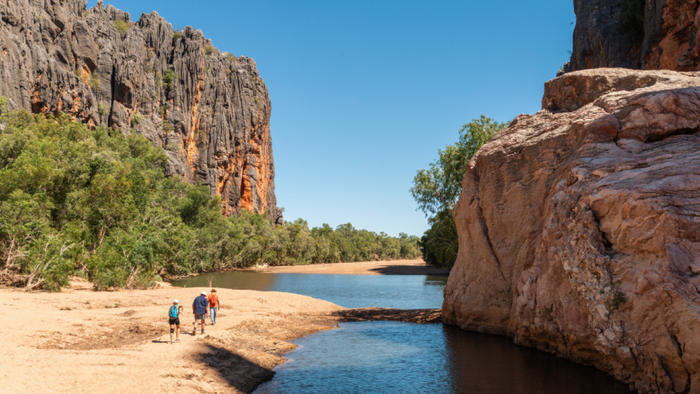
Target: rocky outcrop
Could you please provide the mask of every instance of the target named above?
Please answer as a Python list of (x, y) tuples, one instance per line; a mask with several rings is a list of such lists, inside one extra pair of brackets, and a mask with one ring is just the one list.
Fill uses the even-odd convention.
[(567, 71), (601, 67), (624, 67), (642, 69), (666, 69), (686, 71), (700, 70), (700, 2), (680, 0), (574, 0), (574, 8), (577, 18), (572, 55), (569, 64), (565, 67)]
[(532, 346), (606, 371), (642, 392), (700, 393), (700, 73), (688, 72), (597, 69), (569, 73), (546, 84), (542, 111), (532, 115), (522, 115), (481, 148), (468, 165), (455, 215), (459, 238), (459, 254), (445, 289), (442, 320), (466, 329), (511, 336), (516, 343)]
[(243, 208), (265, 214), (278, 221), (281, 216), (274, 195), (274, 170), (270, 134), (270, 102), (265, 85), (252, 59), (219, 52), (199, 31), (188, 27), (179, 33), (155, 12), (143, 16), (135, 23), (130, 20), (129, 14), (99, 3), (93, 9), (86, 9), (85, 0), (0, 0), (0, 96), (7, 96), (10, 107), (28, 109), (36, 113), (67, 113), (91, 126), (109, 126), (126, 133), (141, 133), (165, 150), (169, 158), (169, 170), (191, 182), (207, 184), (213, 194), (221, 195), (224, 212), (231, 213)]

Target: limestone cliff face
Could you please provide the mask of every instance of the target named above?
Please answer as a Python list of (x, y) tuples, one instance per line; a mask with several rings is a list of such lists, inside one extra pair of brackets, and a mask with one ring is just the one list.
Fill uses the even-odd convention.
[(443, 319), (466, 329), (511, 336), (517, 343), (535, 347), (605, 370), (643, 392), (700, 393), (700, 72), (638, 71), (619, 69), (597, 69), (568, 73), (546, 84), (542, 111), (532, 115), (521, 115), (482, 148), (469, 163), (455, 215), (459, 238), (459, 254), (446, 286)]
[(678, 0), (574, 0), (574, 7), (577, 18), (572, 55), (566, 71), (600, 67), (623, 67), (639, 69), (666, 69), (686, 71), (700, 71), (700, 3), (696, 1)]
[(252, 59), (220, 53), (200, 32), (187, 27), (181, 32), (174, 32), (171, 25), (154, 12), (131, 23), (128, 13), (100, 4), (87, 10), (85, 0), (0, 0), (0, 96), (6, 96), (11, 107), (29, 109), (37, 113), (68, 113), (89, 125), (106, 125), (127, 133), (132, 131), (144, 135), (167, 152), (171, 173), (180, 175), (190, 182), (207, 184), (213, 194), (221, 196), (225, 213), (246, 209), (266, 214), (277, 221), (281, 218), (274, 194), (274, 170), (270, 134), (270, 102), (265, 85)]

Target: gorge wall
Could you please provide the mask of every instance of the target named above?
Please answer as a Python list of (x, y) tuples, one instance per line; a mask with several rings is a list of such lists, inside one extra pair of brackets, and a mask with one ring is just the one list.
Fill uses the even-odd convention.
[(155, 12), (143, 16), (136, 22), (131, 22), (129, 14), (99, 3), (93, 9), (86, 9), (86, 0), (0, 0), (0, 96), (7, 97), (10, 108), (24, 108), (36, 113), (66, 113), (91, 126), (104, 125), (122, 131), (140, 133), (165, 150), (169, 159), (169, 171), (191, 182), (207, 184), (212, 194), (221, 195), (224, 212), (228, 214), (244, 209), (266, 214), (275, 221), (281, 220), (281, 210), (277, 208), (274, 190), (274, 168), (270, 135), (270, 102), (266, 88), (252, 59), (219, 52), (201, 32), (188, 27), (178, 33)]
[(574, 8), (577, 18), (571, 59), (564, 71), (569, 71), (601, 67), (622, 67), (640, 69), (667, 69), (685, 71), (700, 71), (700, 2), (683, 0), (574, 0)]
[(542, 110), (533, 115), (522, 115), (481, 148), (468, 165), (455, 215), (459, 238), (459, 254), (446, 286), (443, 308), (444, 321), (471, 330), (511, 336), (516, 343), (535, 347), (585, 364), (594, 365), (643, 392), (700, 393), (700, 193), (700, 72), (638, 71), (619, 69), (597, 69), (572, 72), (546, 83)]

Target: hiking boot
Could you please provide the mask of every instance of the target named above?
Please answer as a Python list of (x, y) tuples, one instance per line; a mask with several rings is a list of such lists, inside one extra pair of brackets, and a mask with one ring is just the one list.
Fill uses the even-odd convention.
[(196, 334), (196, 328), (194, 328), (192, 332), (192, 335), (195, 336)]

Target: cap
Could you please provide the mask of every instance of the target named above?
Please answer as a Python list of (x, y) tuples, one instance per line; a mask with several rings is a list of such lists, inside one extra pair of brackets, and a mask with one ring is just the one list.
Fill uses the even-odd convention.
[(173, 302), (174, 304), (178, 304), (180, 302), (176, 299), (174, 299)]
[(205, 295), (206, 296), (207, 295), (206, 291), (202, 291), (201, 295)]

